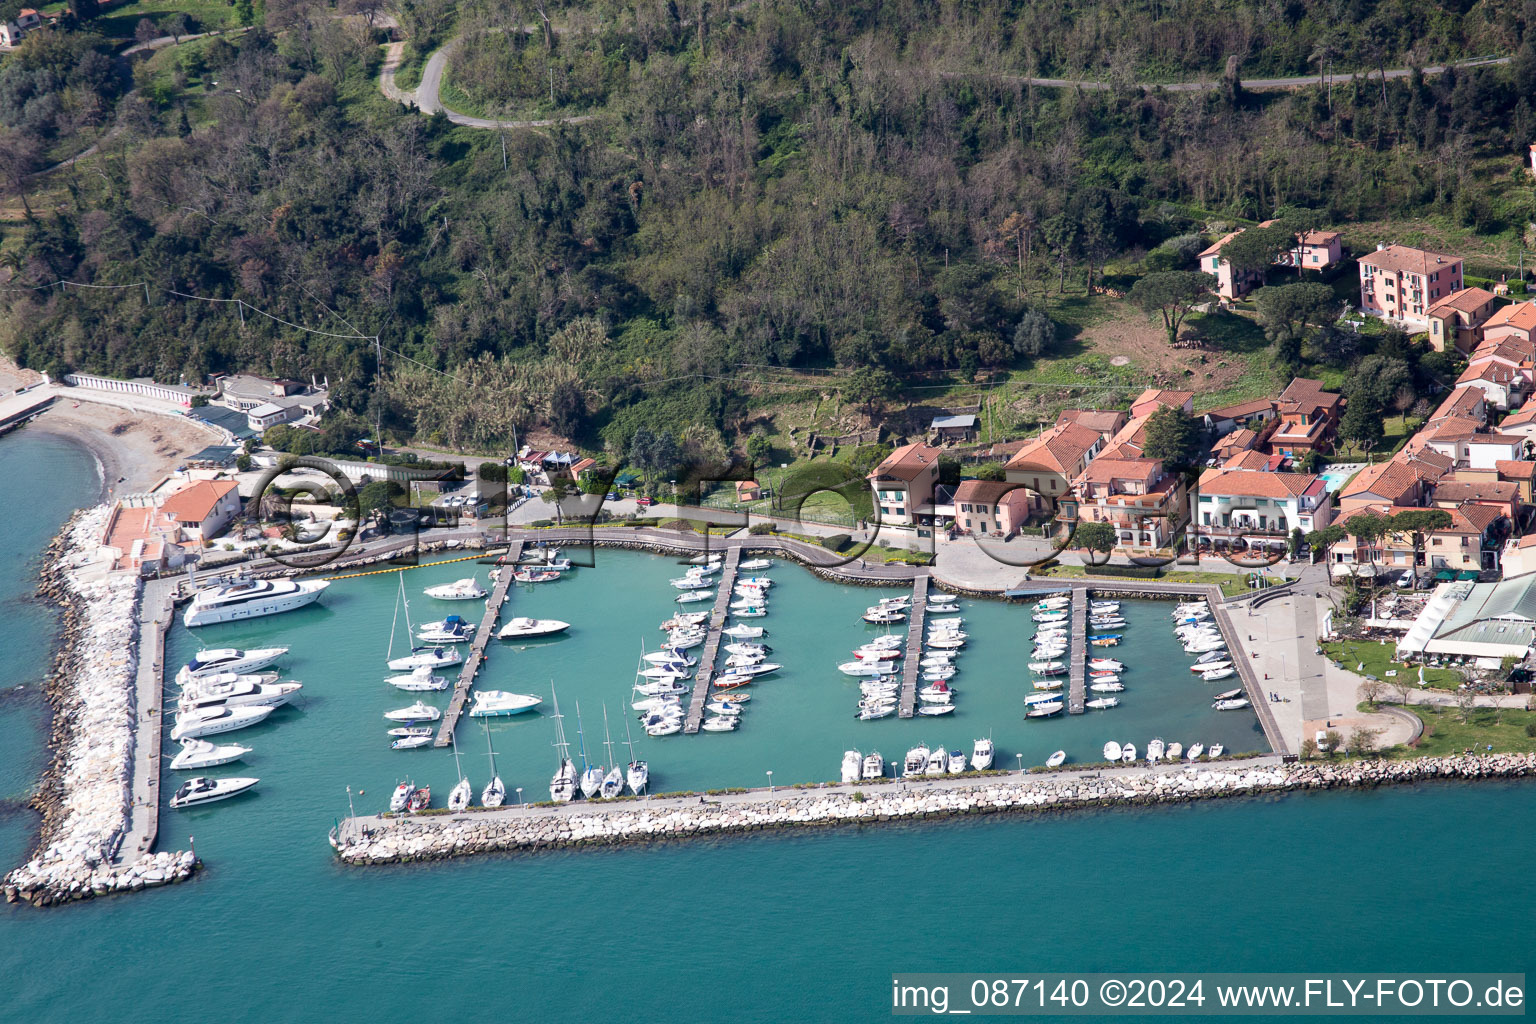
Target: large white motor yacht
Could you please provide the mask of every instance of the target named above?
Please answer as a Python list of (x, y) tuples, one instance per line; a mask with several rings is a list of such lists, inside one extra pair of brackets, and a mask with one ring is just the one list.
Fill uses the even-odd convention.
[(239, 578), (198, 591), (184, 615), (185, 626), (191, 627), (260, 617), (298, 609), (316, 601), (330, 583), (324, 580), (257, 579)]

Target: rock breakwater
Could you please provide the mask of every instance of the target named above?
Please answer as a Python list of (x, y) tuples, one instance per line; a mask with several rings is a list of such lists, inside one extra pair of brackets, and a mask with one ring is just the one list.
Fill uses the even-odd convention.
[(99, 506), (77, 513), (50, 546), (40, 589), (65, 610), (61, 646), (47, 689), (53, 712), (52, 761), (33, 802), (44, 818), (34, 855), (5, 878), (5, 899), (47, 904), (178, 880), (194, 870), (191, 854), (145, 855), (129, 865), (117, 860), (128, 825), (131, 796), (131, 761), (135, 753), (137, 645), (141, 581), (129, 573), (104, 573), (88, 565), (95, 559), (109, 507)]
[(614, 844), (785, 828), (898, 821), (969, 814), (1063, 811), (1091, 807), (1142, 806), (1221, 797), (1401, 784), (1440, 779), (1516, 778), (1536, 775), (1536, 755), (1512, 754), (1336, 764), (1279, 764), (1270, 759), (1230, 766), (1096, 773), (1064, 777), (995, 777), (969, 784), (840, 786), (780, 793), (755, 792), (706, 803), (694, 798), (630, 802), (620, 805), (512, 809), (478, 814), (355, 819), (333, 833), (332, 842), (344, 863), (377, 864), (440, 859), (484, 853)]

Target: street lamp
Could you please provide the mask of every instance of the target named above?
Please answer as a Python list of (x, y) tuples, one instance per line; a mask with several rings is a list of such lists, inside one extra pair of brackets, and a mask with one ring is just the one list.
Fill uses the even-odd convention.
[(517, 787), (515, 791), (517, 795), (519, 807), (522, 805), (522, 797), (523, 787)]
[(766, 773), (768, 781), (768, 786), (770, 793), (773, 792), (773, 786), (772, 782), (773, 770), (767, 770)]
[(1018, 761), (1018, 769), (1021, 773), (1023, 772), (1022, 763), (1022, 752), (1015, 754)]

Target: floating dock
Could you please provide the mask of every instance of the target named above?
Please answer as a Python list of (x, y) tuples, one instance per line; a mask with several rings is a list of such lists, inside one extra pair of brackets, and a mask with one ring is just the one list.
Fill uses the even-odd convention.
[(1087, 648), (1087, 613), (1090, 600), (1089, 592), (1086, 586), (1072, 589), (1071, 616), (1071, 634), (1070, 669), (1067, 711), (1074, 716), (1085, 712), (1086, 689), (1085, 683)]
[(485, 614), (472, 642), (469, 655), (463, 664), (449, 704), (434, 742), (434, 747), (445, 747), (449, 745), (471, 687), (484, 659), (484, 652), (495, 631), (500, 609), (507, 596), (525, 544), (524, 540), (515, 540), (510, 543), (501, 572), (487, 601)]
[(704, 644), (684, 726), (684, 734), (698, 733), (702, 723), (716, 664), (722, 630), (725, 626), (732, 598), (742, 549), (739, 545), (727, 548), (715, 603), (712, 610), (707, 636)]
[(903, 678), (898, 715), (901, 719), (914, 717), (917, 698), (917, 680), (923, 651), (924, 629), (926, 618), (926, 605), (929, 577), (926, 573), (913, 579), (912, 605), (909, 613), (907, 646), (903, 667)]

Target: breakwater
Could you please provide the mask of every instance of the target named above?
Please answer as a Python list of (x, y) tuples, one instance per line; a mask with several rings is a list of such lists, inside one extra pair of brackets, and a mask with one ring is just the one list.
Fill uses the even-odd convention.
[(789, 828), (872, 823), (977, 814), (1046, 812), (1090, 808), (1168, 804), (1213, 798), (1407, 784), (1433, 780), (1509, 779), (1536, 775), (1536, 754), (1501, 754), (1393, 761), (1333, 763), (1282, 763), (1273, 758), (1218, 766), (1171, 767), (987, 778), (983, 781), (894, 783), (727, 795), (713, 800), (697, 796), (608, 804), (518, 808), (482, 813), (351, 819), (332, 833), (331, 842), (342, 862), (361, 865), (433, 860), (477, 854), (619, 844)]
[(32, 802), (43, 818), (37, 845), (30, 859), (5, 877), (5, 899), (45, 904), (156, 885), (186, 877), (194, 869), (192, 854), (143, 855), (128, 863), (121, 858), (132, 803), (131, 772), (135, 746), (137, 647), (140, 580), (128, 573), (107, 574), (92, 566), (109, 509), (103, 505), (76, 513), (48, 549), (39, 590), (61, 606), (64, 621), (60, 649), (46, 688), (54, 719), (50, 739), (52, 761)]

